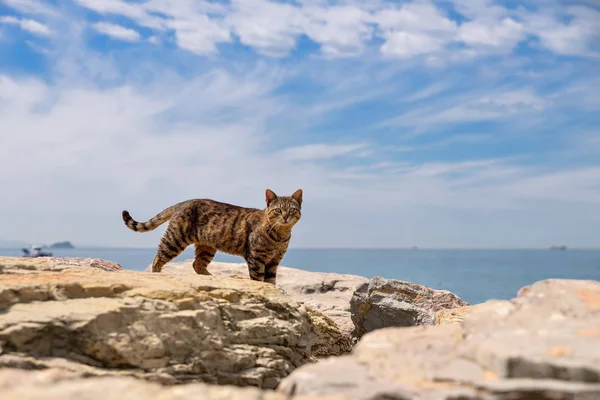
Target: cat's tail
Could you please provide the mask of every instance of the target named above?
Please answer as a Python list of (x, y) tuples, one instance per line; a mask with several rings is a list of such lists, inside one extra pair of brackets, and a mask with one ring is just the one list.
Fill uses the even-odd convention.
[(169, 220), (180, 204), (175, 205), (165, 209), (149, 220), (145, 222), (139, 222), (134, 220), (126, 209), (122, 211), (122, 217), (125, 224), (128, 228), (134, 231), (139, 232), (147, 232), (155, 229), (162, 224)]

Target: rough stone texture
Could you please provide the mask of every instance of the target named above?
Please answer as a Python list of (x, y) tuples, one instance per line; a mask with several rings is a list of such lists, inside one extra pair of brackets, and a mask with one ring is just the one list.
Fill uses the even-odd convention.
[(352, 350), (354, 343), (350, 336), (339, 329), (335, 322), (324, 314), (309, 307), (306, 307), (312, 322), (314, 336), (311, 351), (312, 356), (319, 358), (349, 354)]
[(74, 399), (97, 400), (146, 400), (150, 399), (171, 400), (205, 400), (285, 400), (285, 397), (272, 391), (262, 391), (256, 388), (243, 388), (231, 386), (217, 386), (198, 383), (173, 386), (163, 386), (157, 383), (146, 382), (128, 377), (110, 377), (82, 379), (71, 373), (54, 369), (39, 371), (27, 371), (15, 369), (0, 370), (0, 389), (2, 400), (59, 400)]
[(455, 308), (438, 310), (435, 314), (435, 325), (442, 325), (452, 323), (461, 322), (464, 318), (464, 316), (472, 311), (474, 307), (478, 307), (478, 305), (474, 305), (472, 306), (466, 306)]
[(353, 333), (358, 339), (366, 333), (378, 329), (389, 327), (404, 327), (422, 325), (434, 325), (436, 320), (436, 311), (466, 306), (465, 302), (449, 291), (432, 289), (427, 287), (400, 280), (388, 280), (380, 277), (376, 277), (358, 286), (350, 301), (352, 319), (355, 329)]
[[(368, 280), (367, 278), (353, 275), (332, 273), (312, 272), (281, 266), (278, 269), (277, 286), (282, 289), (295, 300), (323, 313), (332, 320), (343, 332), (350, 334), (354, 328), (350, 313), (350, 299), (357, 287)], [(233, 263), (213, 262), (208, 265), (209, 272), (216, 276), (226, 276), (237, 275), (241, 277), (248, 277), (247, 265), (243, 263)], [(192, 265), (192, 260), (181, 262), (173, 262), (166, 264), (163, 268), (162, 273), (173, 274), (195, 274)], [(150, 272), (152, 268), (148, 267), (145, 271)]]
[[(281, 378), (310, 359), (311, 348), (318, 334), (305, 307), (295, 302), (273, 285), (247, 280), (194, 275), (182, 276), (125, 271), (108, 272), (98, 268), (69, 267), (61, 270), (35, 271), (39, 259), (20, 259), (26, 273), (0, 273), (0, 367), (12, 367), (28, 369), (56, 368), (86, 376), (127, 375), (167, 383), (178, 383), (190, 381), (275, 388)], [(11, 261), (0, 256), (0, 265), (9, 265)]]
[(60, 370), (52, 369), (33, 371), (6, 368), (0, 370), (0, 391), (2, 400), (68, 400), (72, 399), (85, 400), (147, 400), (151, 399), (164, 400), (292, 400), (343, 400), (341, 396), (295, 396), (291, 398), (270, 390), (262, 390), (255, 388), (244, 388), (228, 385), (212, 385), (200, 383), (192, 383), (173, 386), (168, 386), (127, 377), (100, 377), (82, 378), (75, 374)]
[(600, 281), (546, 280), (521, 289), (516, 298), (510, 301), (489, 301), (470, 308), (461, 315), (462, 321), (442, 325), (379, 329), (364, 336), (354, 350), (352, 355), (329, 359), (297, 369), (280, 384), (278, 391), (300, 395), (320, 395), (335, 394), (356, 399), (451, 400), (595, 400), (600, 399)]
[(0, 273), (26, 273), (30, 271), (54, 271), (56, 272), (71, 268), (84, 267), (88, 268), (90, 267), (107, 271), (118, 271), (122, 270), (120, 265), (113, 262), (100, 259), (90, 258), (75, 258), (43, 257), (32, 258), (22, 257), (8, 257), (2, 256), (0, 259)]

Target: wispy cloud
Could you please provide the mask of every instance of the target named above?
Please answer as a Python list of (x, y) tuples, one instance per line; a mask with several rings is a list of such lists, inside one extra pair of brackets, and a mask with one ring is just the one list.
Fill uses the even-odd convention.
[[(279, 156), (288, 160), (310, 160), (329, 159), (341, 156), (351, 155), (352, 156), (360, 156), (365, 155), (364, 151), (366, 148), (366, 144), (350, 144), (342, 145), (324, 144), (320, 143), (318, 144), (312, 144), (287, 148), (280, 152)], [(358, 152), (359, 150), (363, 150), (363, 152)]]
[(30, 19), (21, 19), (10, 16), (0, 16), (0, 23), (4, 24), (15, 25), (19, 26), (22, 30), (26, 31), (35, 35), (46, 37), (51, 36), (53, 32), (49, 27), (37, 21)]
[(500, 92), (465, 101), (461, 99), (463, 104), (444, 107), (428, 106), (414, 109), (396, 117), (384, 121), (379, 124), (380, 127), (393, 126), (413, 126), (430, 127), (435, 125), (459, 122), (465, 122), (488, 121), (511, 118), (520, 114), (541, 112), (545, 109), (547, 101), (533, 93), (526, 90)]
[(96, 31), (103, 34), (115, 39), (132, 42), (140, 41), (141, 35), (133, 29), (123, 27), (119, 25), (105, 22), (99, 22), (92, 25), (92, 28)]
[(58, 14), (54, 8), (45, 2), (38, 0), (2, 0), (2, 3), (20, 12), (28, 14), (33, 14), (51, 16), (57, 16)]
[[(461, 57), (509, 51), (533, 36), (547, 49), (562, 54), (594, 55), (593, 40), (598, 37), (597, 18), (598, 12), (586, 6), (554, 8), (552, 13), (522, 11), (483, 1), (470, 1), (455, 0), (455, 10), (463, 15), (464, 20), (458, 21), (452, 19), (446, 9), (437, 6), (435, 2), (425, 0), (399, 4), (384, 2), (356, 2), (348, 4), (330, 4), (319, 2), (283, 3), (265, 0), (233, 0), (229, 3), (193, 2), (188, 0), (177, 2), (158, 1), (128, 2), (121, 0), (73, 0), (79, 5), (107, 17), (122, 16), (143, 27), (155, 30), (157, 34), (173, 30), (176, 43), (183, 49), (199, 54), (214, 54), (219, 43), (232, 43), (235, 37), (243, 44), (252, 47), (261, 54), (272, 57), (283, 57), (296, 48), (302, 35), (318, 45), (321, 55), (332, 58), (354, 57), (364, 53), (371, 43), (383, 41), (379, 46), (382, 54), (394, 57), (432, 56), (432, 62), (439, 62), (439, 57), (452, 60), (455, 47), (459, 45)], [(33, 9), (38, 8), (23, 0), (12, 0), (14, 7)], [(564, 18), (572, 18), (570, 23), (563, 23)]]

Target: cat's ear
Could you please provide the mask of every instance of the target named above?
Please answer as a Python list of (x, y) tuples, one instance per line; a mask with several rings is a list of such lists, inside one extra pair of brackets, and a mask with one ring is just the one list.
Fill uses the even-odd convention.
[(266, 201), (268, 207), (274, 199), (275, 200), (277, 197), (277, 196), (272, 190), (268, 189), (266, 191), (265, 197), (266, 195)]
[(302, 189), (299, 189), (293, 193), (291, 197), (295, 199), (299, 204), (302, 204), (302, 199), (303, 193)]

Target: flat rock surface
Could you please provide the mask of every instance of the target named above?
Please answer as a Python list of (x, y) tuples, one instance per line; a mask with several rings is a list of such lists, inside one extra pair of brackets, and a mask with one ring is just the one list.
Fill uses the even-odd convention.
[(29, 271), (54, 271), (56, 272), (71, 268), (79, 268), (83, 267), (88, 268), (93, 268), (108, 271), (118, 271), (123, 269), (119, 264), (109, 261), (93, 258), (73, 258), (51, 257), (10, 257), (2, 256), (0, 259), (0, 273), (26, 273)]
[[(290, 298), (273, 285), (242, 279), (145, 273), (121, 270), (106, 272), (102, 268), (76, 267), (36, 270), (39, 259), (21, 259), (25, 273), (0, 273), (0, 366), (27, 369), (56, 368), (87, 376), (132, 376), (170, 384), (191, 381), (272, 388), (295, 368), (309, 361), (317, 333), (307, 309)], [(0, 256), (0, 265), (8, 265), (11, 261)]]
[[(279, 266), (277, 277), (277, 286), (284, 290), (293, 299), (321, 312), (331, 319), (343, 332), (350, 334), (354, 328), (350, 313), (350, 300), (356, 288), (361, 284), (369, 280), (364, 277), (346, 274), (311, 272), (287, 267)], [(208, 265), (209, 272), (215, 276), (225, 276), (238, 275), (242, 277), (249, 277), (246, 263), (233, 263), (213, 262)], [(192, 260), (181, 262), (172, 262), (165, 265), (161, 273), (172, 274), (182, 274), (187, 275), (195, 273), (192, 267)], [(145, 271), (150, 272), (150, 266)]]
[(452, 399), (471, 400), (543, 399), (548, 400), (600, 400), (600, 281), (546, 280), (521, 289), (516, 298), (510, 301), (491, 301), (464, 309), (456, 320), (437, 326), (423, 326), (403, 328), (384, 328), (366, 334), (355, 348), (352, 355), (333, 358), (299, 368), (281, 382), (278, 391), (300, 395), (338, 395), (356, 399), (448, 400)]
[(28, 371), (16, 369), (2, 369), (0, 373), (0, 390), (2, 400), (61, 400), (74, 399), (97, 400), (146, 400), (150, 399), (173, 400), (209, 400), (285, 400), (284, 396), (271, 391), (265, 391), (255, 388), (243, 388), (231, 386), (220, 386), (197, 383), (174, 386), (165, 386), (128, 377), (100, 377), (83, 379), (75, 375), (60, 370), (52, 369), (37, 371)]
[(366, 333), (378, 329), (389, 327), (403, 327), (423, 325), (434, 325), (436, 321), (436, 312), (467, 306), (467, 303), (451, 292), (444, 290), (437, 290), (409, 282), (376, 277), (358, 286), (351, 299), (350, 306), (352, 319), (355, 329), (353, 333), (358, 339)]

